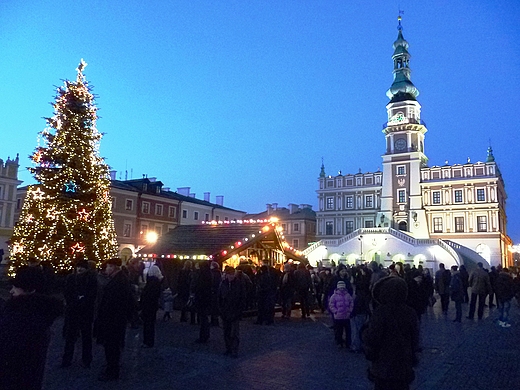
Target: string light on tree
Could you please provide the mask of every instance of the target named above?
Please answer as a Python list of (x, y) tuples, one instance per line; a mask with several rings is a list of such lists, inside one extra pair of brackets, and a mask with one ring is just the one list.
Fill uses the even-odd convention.
[(51, 262), (58, 271), (70, 271), (79, 253), (87, 259), (100, 262), (117, 255), (117, 243), (111, 208), (109, 168), (99, 154), (99, 145), (102, 135), (97, 128), (97, 108), (94, 97), (83, 73), (87, 64), (82, 59), (77, 69), (76, 81), (65, 81), (63, 86), (58, 88), (53, 106), (54, 112), (52, 117), (46, 118), (47, 126), (39, 133), (38, 144), (31, 158), (34, 166), (29, 169), (39, 184), (29, 186), (21, 212), (19, 222), (16, 226), (11, 241), (12, 253), (9, 274), (13, 274), (19, 266), (26, 264), (29, 257), (34, 257)]

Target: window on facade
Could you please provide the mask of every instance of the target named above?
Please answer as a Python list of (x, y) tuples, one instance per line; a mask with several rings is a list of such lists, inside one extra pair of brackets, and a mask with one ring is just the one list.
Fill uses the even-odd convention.
[(326, 200), (326, 206), (327, 210), (330, 210), (334, 208), (334, 198), (332, 197), (327, 197)]
[(478, 188), (477, 191), (477, 201), (482, 202), (486, 201), (485, 200), (485, 189), (482, 188)]
[(224, 221), (228, 221), (230, 219), (227, 217), (228, 216), (224, 217)]
[(439, 233), (443, 232), (443, 221), (441, 217), (434, 217), (433, 220), (433, 229), (434, 233)]
[(219, 215), (216, 215), (215, 217), (215, 221), (219, 221), (220, 219)]
[(477, 231), (480, 232), (487, 232), (487, 217), (485, 216), (477, 216)]
[(182, 218), (185, 219), (187, 218), (187, 210), (182, 210)]
[(372, 185), (373, 183), (373, 178), (370, 177), (365, 179), (365, 184), (368, 185)]
[(404, 175), (406, 174), (405, 167), (406, 166), (397, 166), (397, 175)]
[(194, 220), (198, 220), (199, 218), (199, 213), (198, 211), (194, 211)]
[(148, 225), (146, 224), (142, 224), (141, 227), (141, 234), (146, 235), (146, 234), (148, 231)]
[(366, 195), (365, 198), (365, 207), (368, 208), (372, 208), (373, 206), (373, 196), (371, 195)]
[(169, 206), (169, 217), (171, 218), (175, 218), (176, 216), (176, 208), (172, 206)]
[(162, 233), (162, 226), (158, 225), (155, 226), (155, 231), (159, 237)]
[(464, 232), (464, 217), (455, 217), (455, 232)]
[(331, 221), (327, 221), (326, 224), (326, 235), (333, 235), (333, 222)]
[(133, 200), (129, 199), (127, 199), (125, 203), (125, 210), (132, 210), (133, 208)]
[(346, 185), (349, 186), (353, 186), (353, 179), (347, 179), (346, 181)]
[(161, 216), (163, 215), (163, 205), (161, 204), (157, 204), (155, 208), (155, 211), (156, 215)]
[(132, 227), (131, 223), (124, 223), (123, 236), (126, 237), (130, 237), (131, 235), (131, 227)]
[(406, 203), (406, 190), (398, 190), (398, 203)]
[(294, 249), (299, 249), (299, 240), (297, 239), (293, 239), (293, 245), (292, 245)]
[(434, 191), (433, 194), (433, 204), (441, 204), (441, 195), (440, 191)]
[(18, 198), (17, 200), (17, 204), (16, 208), (19, 209), (21, 208), (22, 200), (23, 199)]
[(346, 199), (346, 208), (351, 208), (349, 209), (353, 208), (353, 196), (347, 196)]
[(372, 220), (365, 220), (365, 223), (364, 221), (365, 228), (373, 228), (374, 226), (374, 221)]
[(209, 215), (207, 212), (205, 215), (205, 222), (209, 222)]
[(327, 181), (327, 187), (332, 187), (334, 186), (334, 182), (331, 180), (329, 181)]
[(354, 221), (346, 221), (345, 232), (347, 234), (353, 232), (354, 228)]
[(142, 205), (142, 212), (145, 214), (149, 214), (150, 212), (150, 203), (148, 202), (143, 202)]
[(455, 190), (454, 193), (454, 201), (457, 203), (461, 203), (463, 202), (462, 191), (463, 190)]
[(299, 225), (298, 223), (294, 223), (293, 227), (293, 231), (295, 232), (299, 232)]

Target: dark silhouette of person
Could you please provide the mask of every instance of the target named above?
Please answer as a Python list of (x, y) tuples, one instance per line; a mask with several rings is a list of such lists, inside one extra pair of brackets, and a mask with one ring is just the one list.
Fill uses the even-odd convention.
[(64, 296), (66, 304), (64, 327), (65, 347), (62, 363), (62, 367), (69, 367), (72, 363), (75, 346), (78, 336), (81, 336), (82, 346), (82, 362), (85, 367), (89, 368), (92, 361), (92, 337), (95, 306), (98, 286), (97, 277), (93, 272), (89, 270), (89, 263), (85, 260), (81, 260), (76, 263), (75, 272), (67, 276), (64, 289)]

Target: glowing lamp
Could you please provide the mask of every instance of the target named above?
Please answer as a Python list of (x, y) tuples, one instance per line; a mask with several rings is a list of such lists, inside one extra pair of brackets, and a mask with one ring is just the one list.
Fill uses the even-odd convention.
[(154, 231), (148, 231), (146, 234), (145, 239), (149, 244), (153, 244), (157, 241), (158, 237), (158, 234)]

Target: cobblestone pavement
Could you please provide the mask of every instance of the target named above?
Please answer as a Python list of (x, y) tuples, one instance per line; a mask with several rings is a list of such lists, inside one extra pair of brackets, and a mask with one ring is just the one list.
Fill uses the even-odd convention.
[[(223, 355), (224, 346), (221, 328), (212, 327), (210, 341), (204, 345), (193, 343), (198, 336), (198, 326), (179, 322), (178, 311), (169, 322), (157, 321), (156, 348), (141, 348), (142, 329), (128, 329), (125, 348), (122, 358), (121, 379), (117, 382), (102, 383), (96, 379), (103, 368), (104, 356), (101, 346), (94, 347), (94, 360), (90, 369), (81, 367), (79, 345), (72, 367), (63, 370), (60, 366), (64, 342), (61, 336), (62, 319), (53, 325), (53, 337), (48, 356), (44, 385), (44, 390), (81, 389), (225, 389), (229, 390), (240, 389), (372, 389), (371, 383), (366, 378), (367, 362), (362, 354), (354, 354), (335, 346), (328, 316), (320, 314), (312, 315), (311, 319), (303, 320), (293, 310), (294, 317), (288, 320), (277, 315), (274, 326), (262, 326), (254, 324), (254, 318), (246, 318), (241, 323), (241, 341), (239, 357), (234, 359)], [(439, 302), (425, 314), (421, 327), (423, 350), (412, 389), (439, 390), (520, 389), (520, 310), (515, 300), (511, 309), (512, 328), (500, 328), (496, 322), (498, 310), (486, 308), (485, 319), (472, 321), (464, 318), (462, 324), (453, 323), (454, 310), (451, 306), (448, 317), (440, 313)], [(462, 308), (467, 314), (467, 304)], [(158, 312), (158, 318), (162, 318), (162, 312)]]

